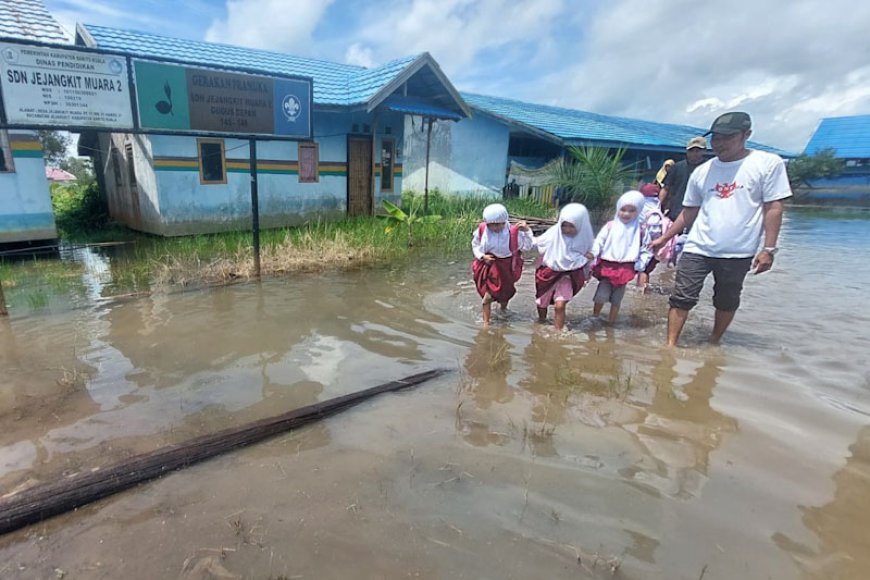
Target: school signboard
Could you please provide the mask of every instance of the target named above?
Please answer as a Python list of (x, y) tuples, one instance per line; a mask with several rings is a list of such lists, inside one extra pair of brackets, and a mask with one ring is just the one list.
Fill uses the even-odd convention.
[(312, 92), (310, 80), (237, 73), (220, 70), (133, 59), (132, 63), (138, 108), (138, 124), (143, 131), (191, 133), (223, 133), (305, 139), (312, 136)]
[(0, 92), (3, 100), (6, 125), (83, 128), (132, 129), (134, 125), (126, 57), (121, 56), (35, 45), (0, 42)]

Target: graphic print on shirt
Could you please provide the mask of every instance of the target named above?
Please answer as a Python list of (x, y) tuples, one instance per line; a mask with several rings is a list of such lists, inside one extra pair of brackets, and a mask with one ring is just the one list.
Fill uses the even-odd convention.
[[(715, 187), (715, 191), (717, 192), (717, 196), (721, 199), (727, 199), (731, 197), (736, 189), (738, 189), (736, 182), (729, 183), (717, 183)], [(739, 189), (743, 189), (743, 186), (740, 186)]]

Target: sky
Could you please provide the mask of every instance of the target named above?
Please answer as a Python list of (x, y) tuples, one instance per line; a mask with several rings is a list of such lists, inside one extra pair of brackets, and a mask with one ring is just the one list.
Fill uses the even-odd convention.
[(684, 0), (139, 0), (45, 0), (46, 6), (63, 26), (72, 32), (77, 22), (129, 29), (176, 37), (239, 45), (364, 66), (376, 66), (398, 57), (429, 51), (457, 89), (613, 115), (707, 127), (717, 115), (730, 110), (745, 110), (753, 116), (753, 140), (800, 153), (822, 117), (870, 114), (870, 3), (849, 0), (734, 0), (723, 2)]

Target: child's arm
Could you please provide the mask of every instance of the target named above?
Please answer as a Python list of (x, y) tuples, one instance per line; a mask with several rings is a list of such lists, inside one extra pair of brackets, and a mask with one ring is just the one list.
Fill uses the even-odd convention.
[(644, 272), (653, 257), (653, 253), (648, 246), (652, 240), (651, 231), (649, 227), (648, 227), (643, 230), (641, 238), (641, 246), (639, 255), (635, 263), (635, 272)]
[[(591, 249), (586, 258), (592, 258), (600, 256), (603, 247), (606, 242), (610, 229), (611, 224), (609, 222), (602, 227), (594, 241)], [(591, 254), (591, 257), (588, 255)]]
[(533, 248), (534, 244), (534, 239), (530, 229), (529, 230), (527, 225), (525, 230), (521, 229), (518, 232), (518, 250), (522, 252), (529, 252)]
[(485, 254), (482, 247), (479, 229), (475, 229), (473, 234), (471, 248), (472, 246), (472, 251), (476, 259), (481, 260)]

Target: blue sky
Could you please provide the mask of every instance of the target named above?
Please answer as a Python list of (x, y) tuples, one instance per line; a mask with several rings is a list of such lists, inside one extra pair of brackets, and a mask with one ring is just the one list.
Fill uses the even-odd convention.
[(140, 30), (157, 34), (241, 45), (366, 66), (425, 51), (431, 52), (458, 89), (604, 113), (705, 127), (719, 113), (740, 108), (753, 114), (755, 140), (795, 151), (802, 150), (821, 117), (870, 113), (870, 3), (830, 0), (823, 5), (815, 0), (732, 0), (725, 4), (692, 0), (150, 0), (44, 0), (47, 7), (65, 28), (72, 30), (77, 22)]

